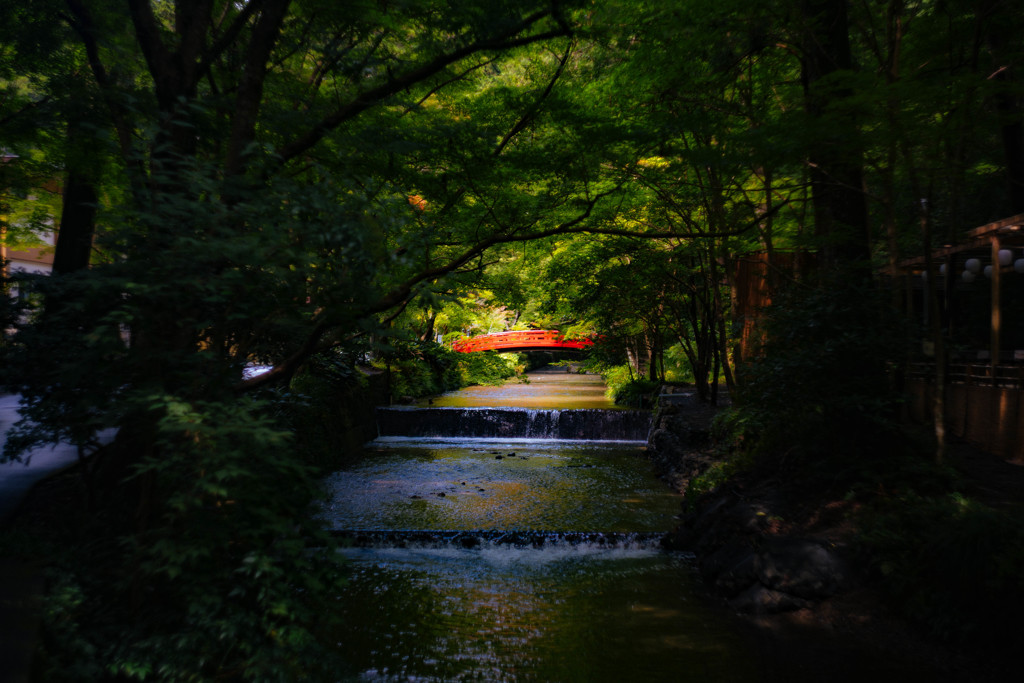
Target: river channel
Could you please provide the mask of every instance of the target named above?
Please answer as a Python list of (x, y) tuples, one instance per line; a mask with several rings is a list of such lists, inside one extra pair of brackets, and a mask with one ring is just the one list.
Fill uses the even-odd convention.
[(682, 500), (652, 473), (643, 453), (643, 431), (648, 415), (621, 410), (606, 400), (601, 378), (558, 371), (532, 373), (527, 381), (458, 391), (415, 407), (380, 411), (381, 436), (369, 444), (359, 463), (326, 479), (331, 496), (321, 517), (353, 546), (345, 549), (351, 575), (342, 601), (346, 626), (336, 640), (350, 668), (337, 674), (341, 681), (734, 681), (757, 679), (728, 620), (704, 592), (688, 556), (661, 550), (657, 537), (675, 524)]

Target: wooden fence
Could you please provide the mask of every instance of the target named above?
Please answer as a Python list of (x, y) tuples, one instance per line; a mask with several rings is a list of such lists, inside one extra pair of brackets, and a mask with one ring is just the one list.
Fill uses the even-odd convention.
[[(1024, 365), (993, 366), (989, 364), (951, 364), (948, 369), (945, 405), (946, 422), (948, 433), (972, 443), (986, 451), (1008, 460), (1024, 463)], [(910, 417), (921, 422), (930, 422), (934, 387), (934, 366), (922, 364), (913, 366), (907, 385)]]

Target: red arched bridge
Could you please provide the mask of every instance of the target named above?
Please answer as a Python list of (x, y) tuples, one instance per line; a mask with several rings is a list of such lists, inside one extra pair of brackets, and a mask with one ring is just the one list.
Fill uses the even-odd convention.
[(594, 343), (591, 339), (567, 339), (557, 330), (526, 330), (522, 331), (501, 332), (460, 339), (454, 342), (452, 347), (454, 351), (466, 353), (470, 352), (494, 350), (501, 351), (520, 351), (562, 349), (584, 350)]

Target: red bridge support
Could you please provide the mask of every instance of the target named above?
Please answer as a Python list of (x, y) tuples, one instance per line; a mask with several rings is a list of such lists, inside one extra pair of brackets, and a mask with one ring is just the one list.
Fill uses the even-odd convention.
[(454, 351), (465, 353), (479, 351), (495, 350), (502, 351), (519, 351), (557, 349), (569, 349), (582, 350), (591, 346), (594, 342), (589, 339), (566, 339), (558, 330), (527, 330), (523, 331), (502, 332), (461, 339), (455, 342), (452, 347)]

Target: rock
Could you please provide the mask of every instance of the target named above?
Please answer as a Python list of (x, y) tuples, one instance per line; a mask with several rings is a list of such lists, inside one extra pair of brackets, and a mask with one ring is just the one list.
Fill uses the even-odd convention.
[(648, 448), (653, 450), (660, 454), (675, 453), (682, 450), (683, 445), (679, 436), (674, 432), (667, 429), (656, 429), (652, 431), (648, 441)]
[(808, 599), (820, 599), (832, 596), (849, 583), (849, 571), (844, 561), (824, 543), (811, 539), (784, 537), (766, 537), (762, 543), (755, 562), (755, 570), (759, 581), (766, 587)]
[(762, 508), (729, 496), (723, 496), (713, 501), (710, 505), (687, 520), (688, 533), (684, 534), (692, 542), (693, 549), (702, 554), (709, 553), (733, 541), (738, 537), (754, 536), (763, 531), (767, 525), (767, 513)]
[(755, 568), (756, 553), (749, 543), (736, 541), (727, 544), (700, 560), (699, 567), (703, 579), (726, 597), (733, 597), (756, 582), (757, 578)]
[(755, 584), (729, 601), (730, 606), (739, 612), (747, 614), (774, 614), (808, 607), (812, 604), (808, 601), (795, 596), (768, 588), (760, 584)]
[[(697, 502), (697, 509), (687, 515), (682, 525), (662, 540), (666, 549), (694, 551), (703, 580), (716, 591), (727, 597), (738, 611), (755, 614), (771, 614), (810, 606), (813, 601), (827, 598), (851, 586), (852, 576), (846, 564), (833, 547), (820, 541), (807, 538), (773, 536), (779, 525), (770, 523), (771, 512), (778, 502), (771, 488), (766, 492), (763, 486), (752, 493), (734, 485), (710, 493)], [(704, 446), (712, 441), (711, 425), (714, 409), (701, 402), (690, 388), (686, 393), (663, 395), (656, 410), (647, 445), (647, 453), (657, 473), (682, 491), (717, 461), (718, 456)]]

